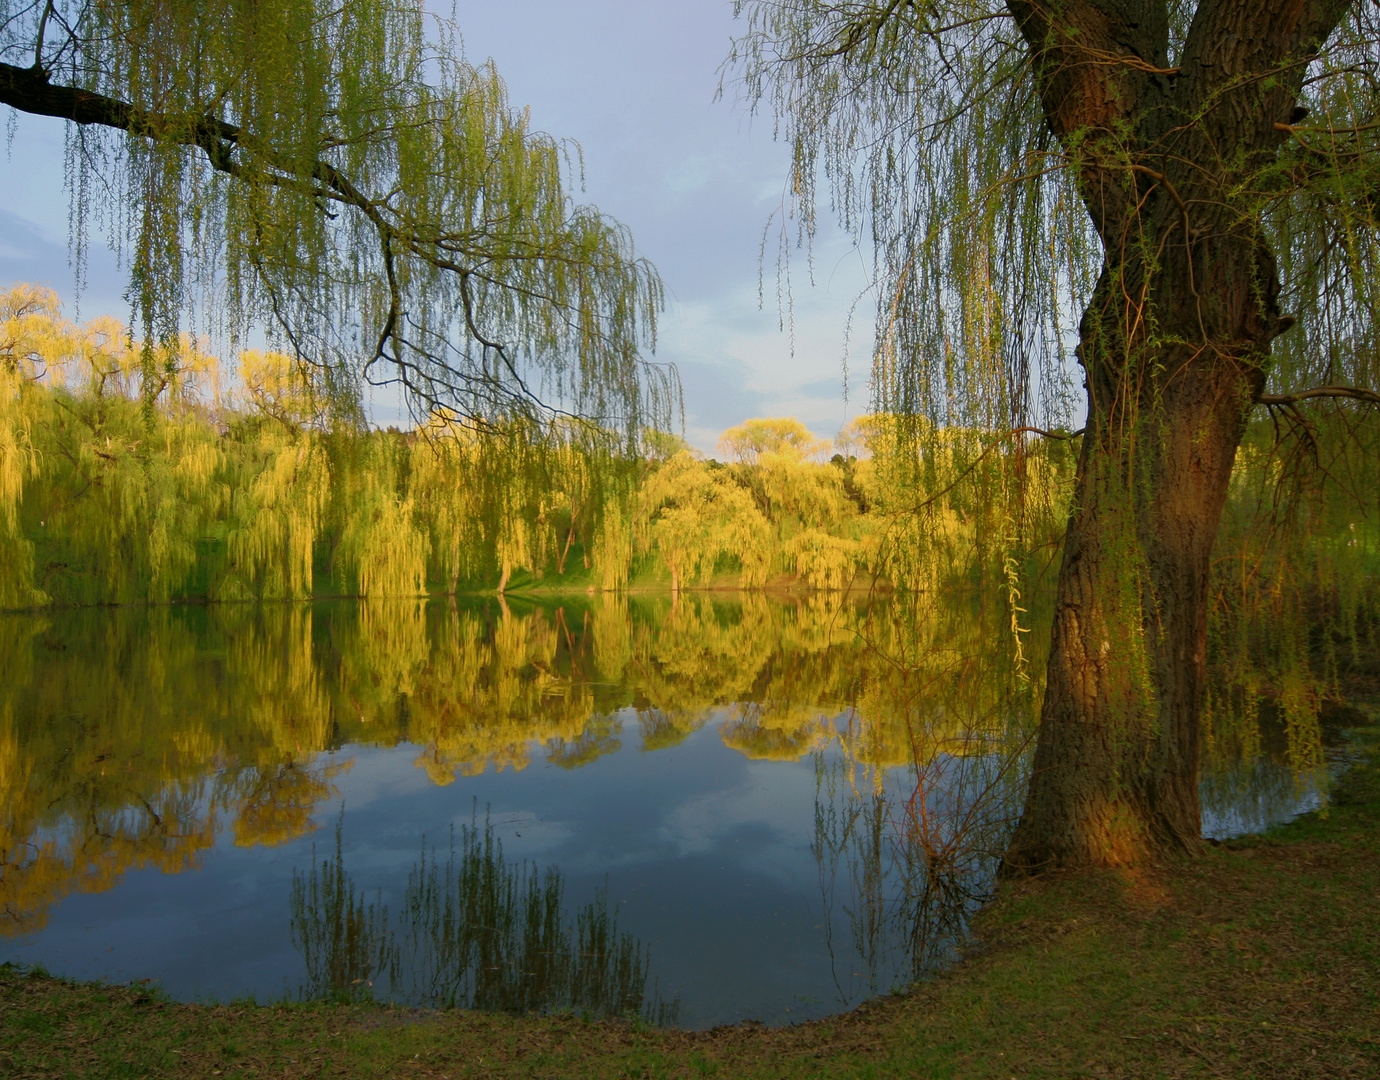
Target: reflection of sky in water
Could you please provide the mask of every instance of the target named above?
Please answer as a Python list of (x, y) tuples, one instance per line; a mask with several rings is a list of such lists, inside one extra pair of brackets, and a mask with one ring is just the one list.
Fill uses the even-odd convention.
[[(838, 1011), (866, 990), (852, 957), (838, 957), (843, 995), (825, 942), (819, 868), (812, 853), (815, 789), (814, 762), (756, 762), (723, 745), (712, 723), (670, 750), (642, 753), (631, 722), (621, 750), (569, 771), (535, 756), (526, 770), (485, 773), (436, 788), (414, 764), (417, 747), (345, 748), (335, 754), (354, 763), (334, 779), (341, 798), (318, 809), (318, 832), (278, 848), (236, 848), (225, 828), (198, 870), (169, 876), (152, 870), (128, 871), (116, 887), (98, 895), (72, 895), (54, 908), (45, 931), (5, 943), (6, 957), (77, 977), (153, 978), (177, 998), (276, 998), (293, 993), (304, 973), (289, 938), (288, 899), (293, 873), (328, 853), (332, 825), (343, 801), (344, 863), (358, 887), (394, 906), (423, 843), (444, 849), (450, 829), (488, 811), (508, 859), (557, 865), (565, 876), (567, 903), (584, 903), (606, 882), (621, 926), (649, 946), (660, 993), (681, 998), (680, 1023), (695, 1027), (753, 1017), (776, 1023)], [(850, 940), (845, 920), (833, 928), (836, 943)]]
[[(867, 970), (850, 946), (850, 883), (835, 880), (827, 917), (820, 867), (811, 851), (817, 787), (814, 763), (753, 761), (722, 744), (715, 724), (706, 725), (673, 749), (642, 753), (629, 716), (622, 749), (576, 769), (563, 769), (535, 755), (527, 769), (484, 773), (437, 788), (415, 764), (417, 747), (346, 747), (333, 755), (352, 764), (335, 777), (339, 798), (318, 808), (318, 832), (278, 848), (239, 848), (224, 827), (198, 870), (169, 876), (153, 870), (129, 871), (110, 892), (71, 895), (53, 909), (47, 929), (6, 943), (5, 956), (78, 978), (153, 979), (181, 999), (278, 998), (293, 994), (305, 973), (289, 938), (288, 899), (293, 874), (328, 853), (332, 826), (343, 806), (344, 863), (365, 894), (395, 906), (422, 844), (444, 849), (450, 829), (488, 814), (508, 859), (558, 866), (566, 878), (566, 903), (583, 904), (606, 882), (620, 925), (650, 948), (659, 993), (681, 999), (680, 1024), (696, 1027), (751, 1018), (778, 1023), (832, 1013), (900, 980), (899, 957), (892, 952), (875, 972)], [(1266, 763), (1205, 784), (1205, 835), (1219, 837), (1256, 829), (1317, 805), (1316, 785), (1295, 780), (1285, 767)]]
[(1328, 773), (1335, 774), (1345, 763), (1342, 754), (1329, 753), (1327, 767), (1315, 772), (1299, 774), (1282, 762), (1263, 759), (1229, 769), (1220, 774), (1205, 776), (1201, 788), (1203, 811), (1203, 836), (1214, 839), (1223, 839), (1260, 832), (1273, 825), (1287, 821), (1318, 808), (1328, 785)]
[[(0, 689), (19, 736), (0, 750), (15, 757), (11, 775), (37, 777), (10, 808), (13, 852), (50, 839), (71, 858), (51, 874), (24, 854), (7, 880), (49, 924), (39, 932), (0, 941), (0, 956), (77, 978), (154, 979), (179, 999), (294, 996), (307, 974), (290, 932), (292, 879), (334, 852), (334, 825), (341, 821), (344, 866), (355, 886), (396, 910), (423, 846), (445, 852), (452, 829), (488, 817), (509, 861), (561, 869), (571, 912), (606, 886), (620, 926), (650, 949), (657, 994), (680, 1001), (680, 1023), (696, 1027), (754, 1017), (774, 1024), (832, 1013), (905, 982), (905, 898), (918, 892), (896, 824), (916, 783), (905, 767), (885, 770), (886, 801), (874, 802), (866, 761), (905, 761), (910, 747), (886, 702), (912, 700), (904, 681), (856, 711), (845, 704), (858, 687), (887, 689), (888, 670), (834, 625), (840, 613), (758, 601), (742, 606), (683, 603), (677, 616), (597, 610), (567, 621), (586, 630), (557, 639), (549, 615), (430, 613), (370, 624), (349, 607), (236, 609), (178, 612), (78, 612), (47, 622), (9, 620), (0, 630), (22, 630), (13, 655), (35, 661)], [(967, 716), (1008, 715), (984, 679), (966, 681), (973, 703), (922, 671), (934, 760), (921, 802), (945, 844), (956, 816), (995, 775), (1000, 755), (953, 756)], [(1204, 833), (1216, 837), (1257, 829), (1317, 804), (1317, 785), (1267, 761), (1204, 780)], [(564, 768), (548, 755), (555, 744), (569, 748), (590, 732), (621, 748)], [(993, 859), (959, 866), (957, 909), (989, 890)], [(256, 776), (290, 780), (247, 830), (245, 807)], [(930, 627), (943, 670), (955, 631), (989, 639), (967, 616)], [(806, 752), (823, 718), (851, 738), (848, 760), (836, 741), (818, 758)], [(180, 874), (154, 870), (157, 842), (192, 863)], [(590, 669), (603, 639), (625, 683)], [(720, 708), (701, 726), (702, 708), (755, 695), (745, 709)], [(213, 820), (214, 847), (198, 852), (195, 830)], [(318, 755), (335, 740), (405, 740), (390, 746), (352, 744)], [(937, 933), (926, 947), (945, 957), (953, 938)], [(990, 815), (998, 823), (1019, 812), (1014, 798)], [(186, 800), (175, 812), (158, 800), (181, 792)], [(493, 761), (523, 759), (526, 768), (496, 770)], [(317, 831), (297, 835), (308, 809)], [(418, 646), (404, 666), (398, 641)], [(646, 700), (642, 715), (624, 705)], [(1000, 825), (987, 839), (997, 852)]]

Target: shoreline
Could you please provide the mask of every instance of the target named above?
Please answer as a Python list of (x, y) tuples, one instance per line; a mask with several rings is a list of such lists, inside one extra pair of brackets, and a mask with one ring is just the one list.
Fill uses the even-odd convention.
[(717, 582), (681, 587), (676, 593), (664, 582), (637, 583), (614, 589), (603, 589), (591, 585), (523, 584), (500, 591), (491, 587), (395, 596), (371, 596), (342, 593), (327, 593), (289, 599), (217, 598), (206, 596), (176, 597), (160, 601), (140, 600), (81, 603), (52, 603), (28, 607), (0, 608), (0, 615), (37, 615), (94, 610), (233, 607), (250, 605), (271, 606), (346, 602), (376, 602), (419, 601), (427, 603), (466, 600), (545, 602), (576, 598), (585, 599), (606, 596), (646, 597), (686, 595), (759, 595), (777, 599), (825, 596), (848, 598), (892, 597), (899, 595), (919, 595), (916, 591), (898, 589), (889, 582), (852, 586), (845, 589), (819, 589), (794, 579), (772, 580), (757, 588), (746, 588), (736, 583)]

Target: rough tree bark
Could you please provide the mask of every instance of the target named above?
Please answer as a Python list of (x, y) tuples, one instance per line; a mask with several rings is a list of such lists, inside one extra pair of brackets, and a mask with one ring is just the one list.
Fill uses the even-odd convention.
[(1196, 851), (1200, 847), (1199, 718), (1204, 693), (1210, 556), (1248, 411), (1262, 397), (1272, 340), (1292, 323), (1278, 310), (1279, 279), (1250, 193), (1280, 153), (1310, 61), (1350, 6), (1341, 0), (1201, 0), (1176, 68), (1169, 65), (1169, 14), (1164, 0), (1007, 0), (1030, 51), (1047, 122), (1077, 168), (1081, 194), (1105, 248), (1105, 270), (1080, 326), (1079, 358), (1088, 380), (1088, 418), (1058, 585), (1046, 692), (1026, 809), (1007, 855), (1006, 873), (1030, 872), (1054, 866), (1129, 865)]

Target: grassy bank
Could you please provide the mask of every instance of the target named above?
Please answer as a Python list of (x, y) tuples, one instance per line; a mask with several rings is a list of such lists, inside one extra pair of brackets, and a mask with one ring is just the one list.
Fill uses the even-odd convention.
[(8, 1077), (707, 1077), (1179, 1077), (1380, 1077), (1380, 727), (1352, 733), (1359, 759), (1341, 782), (1328, 815), (1311, 815), (1269, 834), (1223, 844), (1201, 859), (1155, 871), (1080, 874), (1013, 886), (980, 918), (978, 952), (948, 976), (909, 995), (882, 1000), (840, 1017), (781, 1031), (743, 1026), (704, 1033), (669, 1032), (570, 1017), (535, 1018), (338, 1006), (186, 1006), (163, 1000), (143, 987), (74, 984), (0, 968), (0, 1075)]

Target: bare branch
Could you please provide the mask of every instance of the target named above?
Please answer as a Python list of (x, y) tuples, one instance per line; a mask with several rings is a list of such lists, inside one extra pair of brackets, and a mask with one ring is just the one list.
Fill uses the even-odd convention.
[(1380, 404), (1380, 392), (1368, 389), (1344, 386), (1322, 386), (1289, 394), (1275, 395), (1263, 394), (1258, 397), (1256, 403), (1267, 406), (1291, 406), (1304, 400), (1329, 398), (1356, 400), (1374, 404)]
[(1050, 431), (1036, 426), (1023, 426), (1014, 429), (1009, 433), (1012, 437), (1025, 433), (1033, 433), (1054, 440), (1070, 440), (1082, 436), (1086, 429), (1082, 428), (1069, 432)]

